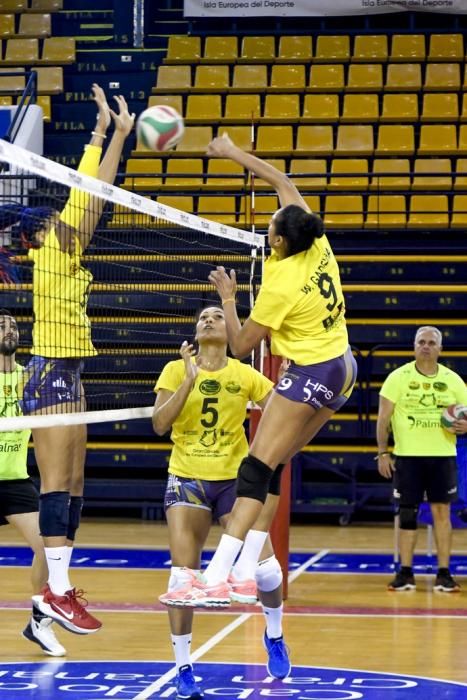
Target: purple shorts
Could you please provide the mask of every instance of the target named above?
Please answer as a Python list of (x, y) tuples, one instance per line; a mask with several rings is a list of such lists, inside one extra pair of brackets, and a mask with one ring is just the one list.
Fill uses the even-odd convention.
[(70, 402), (81, 402), (81, 373), (83, 366), (82, 360), (64, 358), (56, 359), (33, 356), (24, 371), (24, 381), (23, 398), (21, 402), (22, 411), (24, 415), (52, 406)]
[(173, 506), (186, 506), (210, 510), (215, 520), (230, 513), (236, 498), (236, 479), (217, 481), (184, 478), (173, 474), (169, 474), (164, 501), (164, 511)]
[(350, 348), (341, 356), (324, 362), (308, 365), (298, 365), (292, 362), (289, 368), (275, 387), (277, 393), (295, 402), (306, 403), (316, 410), (326, 407), (336, 411), (345, 404), (351, 393), (356, 380), (357, 372), (357, 365)]

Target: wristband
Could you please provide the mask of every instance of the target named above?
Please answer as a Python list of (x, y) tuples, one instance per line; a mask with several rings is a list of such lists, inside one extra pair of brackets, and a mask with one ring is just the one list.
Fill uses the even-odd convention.
[(387, 455), (389, 456), (392, 454), (388, 451), (381, 451), (383, 452), (378, 452), (376, 456), (373, 458), (376, 462), (379, 458), (379, 457)]
[(95, 131), (93, 131), (90, 133), (94, 136), (100, 137), (104, 139), (108, 138), (107, 137), (106, 135)]
[(224, 300), (222, 300), (222, 306), (229, 302), (233, 302), (234, 304), (236, 303), (235, 298), (231, 297)]

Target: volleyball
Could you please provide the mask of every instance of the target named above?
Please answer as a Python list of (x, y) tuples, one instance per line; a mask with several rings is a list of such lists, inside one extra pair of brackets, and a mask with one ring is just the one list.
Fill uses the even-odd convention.
[(165, 151), (171, 149), (177, 145), (183, 136), (184, 130), (184, 125), (183, 118), (174, 108), (167, 105), (157, 105), (148, 108), (141, 113), (138, 118), (136, 128), (138, 143), (142, 144), (144, 147), (153, 151)]
[(445, 408), (441, 416), (441, 423), (442, 427), (450, 432), (455, 432), (453, 426), (454, 421), (467, 418), (467, 406), (462, 405), (458, 404), (453, 404)]

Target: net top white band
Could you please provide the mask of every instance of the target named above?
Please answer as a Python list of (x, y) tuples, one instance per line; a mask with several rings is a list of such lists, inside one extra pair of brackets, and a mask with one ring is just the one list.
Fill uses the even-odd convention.
[(75, 170), (0, 139), (0, 159), (20, 169), (85, 191), (90, 194), (148, 215), (211, 235), (252, 246), (261, 248), (265, 247), (265, 240), (263, 236), (186, 213), (169, 206), (160, 204), (146, 197), (137, 195), (99, 180), (90, 176), (80, 173)]

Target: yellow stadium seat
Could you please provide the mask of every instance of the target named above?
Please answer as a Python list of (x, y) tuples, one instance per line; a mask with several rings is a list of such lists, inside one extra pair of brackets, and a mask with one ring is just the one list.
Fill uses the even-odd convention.
[(414, 175), (412, 185), (412, 190), (443, 190), (452, 188), (452, 179), (451, 174), (452, 166), (449, 158), (434, 158), (420, 159), (416, 158), (414, 164)]
[(277, 63), (309, 63), (312, 59), (312, 40), (311, 36), (300, 36), (281, 36), (279, 44), (279, 51), (276, 60)]
[(431, 34), (430, 39), (429, 46), (428, 61), (434, 61), (438, 62), (443, 61), (464, 61), (464, 55), (463, 34)]
[(300, 114), (300, 110), (299, 95), (295, 94), (268, 94), (266, 97), (263, 117), (263, 121), (286, 122), (298, 121)]
[(448, 203), (448, 197), (445, 195), (412, 195), (410, 198), (410, 209), (408, 223), (408, 228), (415, 228), (426, 227), (447, 228), (449, 224)]
[(410, 187), (410, 164), (409, 159), (389, 158), (379, 159), (373, 159), (372, 174), (370, 189), (377, 190), (408, 190)]
[(37, 67), (37, 90), (38, 94), (46, 95), (49, 94), (58, 94), (63, 92), (63, 67)]
[(12, 68), (0, 68), (0, 93), (6, 93), (15, 94), (24, 90), (25, 86), (25, 81), (24, 68), (14, 68), (16, 75), (8, 76), (3, 76), (2, 73), (8, 72), (12, 72)]
[(423, 109), (421, 117), (421, 121), (426, 122), (446, 122), (453, 121), (457, 122), (459, 119), (459, 103), (457, 94), (453, 93), (426, 93), (423, 97)]
[(14, 14), (0, 14), (0, 37), (7, 37), (15, 35), (15, 31)]
[(242, 41), (241, 55), (238, 59), (238, 62), (255, 63), (253, 62), (261, 63), (274, 61), (275, 57), (275, 36), (245, 36)]
[(31, 4), (30, 9), (31, 12), (54, 12), (59, 11), (63, 9), (63, 0), (31, 0)]
[(227, 90), (229, 86), (229, 65), (198, 65), (196, 68), (195, 80), (193, 90), (201, 92), (218, 92)]
[(326, 227), (339, 229), (357, 227), (363, 227), (363, 199), (361, 195), (327, 195), (325, 203), (324, 223)]
[[(327, 188), (327, 164), (325, 159), (292, 159), (290, 169), (290, 180), (296, 185), (299, 190), (303, 187), (323, 190)], [(293, 177), (298, 174), (303, 175), (303, 177)]]
[(138, 228), (148, 228), (154, 226), (154, 218), (147, 214), (135, 210), (131, 210), (124, 206), (119, 204), (114, 204), (112, 218), (108, 225), (111, 227)]
[(411, 92), (421, 90), (422, 82), (421, 65), (416, 63), (407, 63), (403, 64), (388, 64), (387, 69), (385, 91), (396, 92)]
[(457, 158), (456, 161), (455, 171), (456, 173), (454, 184), (454, 189), (467, 190), (467, 158)]
[(367, 159), (333, 159), (331, 167), (331, 174), (328, 186), (329, 190), (368, 190), (368, 163)]
[(397, 123), (402, 122), (417, 122), (419, 117), (418, 110), (418, 95), (409, 93), (405, 94), (392, 93), (390, 94), (385, 94), (383, 98), (383, 107), (381, 117), (381, 122), (385, 122), (389, 123), (393, 122)]
[(321, 215), (322, 213), (321, 209), (320, 196), (318, 195), (304, 195), (303, 198), (305, 201), (311, 212)]
[(208, 36), (205, 41), (204, 54), (200, 62), (213, 63), (233, 63), (237, 60), (238, 54), (238, 40), (236, 36)]
[(274, 195), (261, 195), (255, 197), (254, 213), (251, 209), (251, 197), (247, 196), (241, 198), (240, 211), (240, 221), (244, 220), (250, 225), (254, 223), (256, 227), (262, 229), (267, 228), (273, 215), (279, 207), (278, 197)]
[(183, 35), (173, 35), (169, 37), (167, 53), (166, 57), (164, 59), (164, 63), (169, 64), (175, 64), (179, 63), (186, 64), (193, 64), (198, 62), (201, 55), (201, 39), (199, 36)]
[(205, 188), (218, 191), (227, 190), (237, 190), (242, 188), (245, 184), (245, 172), (242, 166), (235, 162), (228, 159), (209, 159), (208, 164), (207, 178)]
[(126, 166), (126, 176), (122, 186), (131, 190), (146, 190), (148, 191), (158, 189), (162, 183), (162, 160), (150, 158), (128, 158)]
[(21, 14), (19, 25), (18, 34), (23, 37), (43, 37), (50, 36), (51, 32), (51, 18), (50, 14), (44, 14)]
[(223, 126), (219, 129), (218, 135), (222, 135), (223, 133), (227, 133), (234, 143), (243, 150), (251, 151), (253, 147), (252, 142), (252, 138), (251, 127), (244, 125), (238, 126), (230, 124)]
[(346, 63), (350, 60), (350, 39), (348, 35), (338, 36), (331, 36), (321, 35), (317, 37), (316, 47), (316, 51), (314, 59), (315, 63), (335, 63), (339, 62)]
[(335, 65), (312, 65), (310, 71), (310, 76), (308, 90), (310, 92), (318, 92), (322, 93), (331, 92), (341, 92), (344, 88), (344, 67), (340, 64)]
[(293, 149), (293, 130), (291, 125), (281, 125), (279, 126), (261, 126), (258, 128), (257, 137), (256, 150), (264, 155), (287, 155), (291, 153)]
[(157, 81), (156, 86), (151, 90), (154, 92), (168, 92), (168, 93), (179, 90), (189, 90), (191, 87), (191, 67), (188, 65), (182, 65), (178, 66), (159, 66), (157, 73)]
[(465, 91), (466, 89), (467, 91), (467, 64), (465, 65), (464, 74), (464, 81), (462, 89)]
[(260, 103), (260, 95), (251, 93), (246, 95), (238, 94), (227, 94), (226, 101), (224, 120), (236, 123), (246, 122), (250, 123), (260, 117), (261, 110)]
[(455, 63), (430, 63), (426, 67), (424, 90), (429, 91), (437, 91), (446, 92), (452, 90), (460, 90), (461, 86), (461, 80), (460, 65)]
[(205, 195), (199, 197), (198, 204), (198, 216), (221, 223), (223, 223), (235, 225), (237, 219), (236, 204), (236, 200), (235, 196), (209, 196)]
[(365, 228), (377, 228), (381, 227), (390, 228), (398, 228), (405, 227), (407, 222), (405, 196), (401, 195), (381, 195), (369, 195), (367, 203), (367, 213), (365, 223)]
[(6, 52), (3, 64), (23, 65), (37, 63), (39, 59), (38, 38), (19, 38), (17, 39), (9, 39), (6, 43)]
[(409, 155), (413, 154), (415, 149), (414, 134), (414, 127), (411, 125), (380, 125), (378, 131), (377, 147), (375, 153), (378, 155)]
[[(157, 202), (161, 205), (170, 207), (192, 214), (194, 213), (194, 200), (192, 196), (163, 195), (157, 197)], [(164, 225), (171, 225), (166, 222)]]
[(153, 95), (149, 97), (148, 103), (148, 107), (160, 105), (167, 105), (172, 107), (182, 115), (184, 114), (183, 105), (183, 100), (182, 95), (159, 94), (161, 95)]
[(185, 118), (187, 122), (207, 124), (205, 123), (216, 122), (221, 119), (221, 95), (209, 94), (207, 95), (189, 95), (187, 101), (187, 106)]
[(174, 159), (168, 159), (167, 163), (166, 176), (164, 179), (164, 189), (200, 189), (203, 183), (203, 161), (199, 158), (179, 158)]
[(302, 91), (305, 87), (305, 67), (301, 64), (292, 64), (290, 65), (282, 64), (272, 66), (271, 80), (270, 82), (269, 91), (276, 91), (287, 92)]
[(335, 151), (336, 155), (372, 155), (374, 150), (373, 129), (372, 125), (339, 125), (337, 133), (337, 141)]
[(267, 66), (258, 64), (259, 65), (238, 65), (234, 67), (232, 90), (239, 92), (254, 92), (266, 90), (267, 86)]
[(397, 35), (392, 35), (390, 62), (421, 62), (425, 61), (426, 56), (425, 35), (417, 34)]
[(343, 110), (341, 118), (341, 122), (346, 123), (360, 123), (377, 122), (379, 118), (378, 94), (346, 94), (344, 97)]
[(302, 125), (298, 127), (297, 134), (296, 152), (300, 155), (331, 155), (333, 151), (333, 129), (331, 125)]
[(421, 125), (420, 134), (420, 139), (418, 151), (418, 155), (433, 155), (456, 154), (457, 150), (457, 137), (456, 126), (452, 124), (447, 125), (443, 124), (429, 125)]
[(36, 95), (36, 104), (42, 108), (44, 122), (50, 122), (52, 114), (51, 113), (51, 99), (49, 95)]
[(28, 10), (27, 9), (27, 0), (0, 0), (0, 13), (16, 13)]
[(349, 68), (346, 90), (350, 92), (377, 92), (383, 89), (383, 73), (381, 64), (351, 64)]
[(460, 117), (460, 121), (462, 122), (466, 122), (467, 120), (467, 94), (463, 94), (462, 101), (462, 111)]
[(458, 227), (463, 229), (467, 229), (467, 195), (455, 195), (453, 198), (453, 202), (451, 223), (451, 227), (456, 228)]
[(74, 38), (70, 37), (49, 37), (44, 40), (41, 59), (41, 63), (60, 64), (65, 64), (74, 63), (76, 59), (76, 43)]
[[(281, 172), (285, 173), (285, 163), (286, 163), (285, 159), (267, 158), (263, 161), (268, 163)], [(255, 177), (254, 183), (255, 190), (265, 191), (263, 190), (272, 190), (273, 188), (271, 185), (261, 178)], [(249, 174), (248, 186), (251, 186), (251, 174)]]
[(459, 136), (458, 147), (457, 152), (461, 155), (467, 154), (467, 125), (463, 124), (459, 128)]
[(354, 42), (354, 48), (352, 58), (353, 62), (386, 62), (388, 58), (388, 39), (386, 35), (356, 35)]
[(12, 96), (0, 95), (0, 106), (11, 106), (12, 104)]
[(213, 136), (213, 131), (211, 126), (187, 126), (181, 141), (177, 144), (176, 149), (172, 154), (172, 155), (186, 152), (192, 154), (198, 153), (203, 155), (206, 153), (207, 147)]
[(339, 99), (337, 94), (306, 94), (304, 100), (303, 113), (301, 119), (301, 123), (336, 123), (339, 119)]

